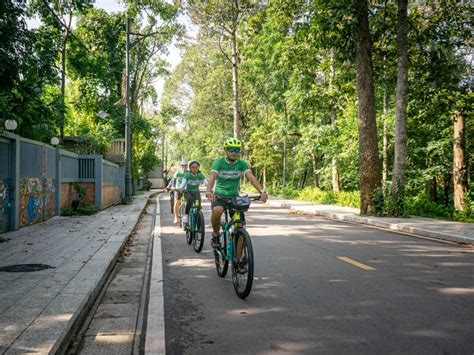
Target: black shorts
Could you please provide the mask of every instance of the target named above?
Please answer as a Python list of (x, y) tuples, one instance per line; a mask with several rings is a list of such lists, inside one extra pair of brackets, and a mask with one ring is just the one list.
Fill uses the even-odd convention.
[[(219, 206), (226, 207), (228, 207), (230, 212), (230, 216), (234, 215), (233, 214), (233, 210), (229, 207), (231, 206), (232, 197), (227, 197), (219, 195), (215, 195), (215, 198), (211, 203), (212, 208)], [(244, 212), (239, 212), (240, 214), (240, 218), (241, 224), (246, 224)]]
[(220, 195), (218, 195), (216, 194), (214, 199), (211, 203), (211, 207), (213, 208), (219, 206), (225, 207), (231, 204), (232, 197), (227, 197)]
[(177, 201), (181, 199), (183, 193), (179, 191), (175, 190), (174, 193), (175, 201)]

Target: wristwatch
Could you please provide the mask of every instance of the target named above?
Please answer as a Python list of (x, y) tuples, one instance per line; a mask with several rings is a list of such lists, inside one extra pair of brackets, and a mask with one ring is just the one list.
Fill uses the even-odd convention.
[(259, 190), (260, 195), (261, 194), (266, 193), (266, 190), (262, 188), (263, 189)]

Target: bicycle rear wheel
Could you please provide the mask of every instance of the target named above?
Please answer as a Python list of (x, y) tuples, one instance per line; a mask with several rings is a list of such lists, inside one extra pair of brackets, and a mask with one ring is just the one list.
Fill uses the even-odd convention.
[(242, 244), (242, 254), (237, 261), (237, 252), (236, 250), (232, 264), (232, 279), (235, 291), (240, 298), (244, 299), (249, 295), (253, 284), (254, 263), (252, 243), (248, 232), (243, 228), (238, 228), (235, 233), (235, 243), (236, 249), (241, 242)]
[(226, 243), (224, 236), (224, 225), (225, 224), (221, 223), (221, 227), (219, 231), (220, 244), (224, 247), (222, 247), (214, 250), (216, 269), (217, 272), (219, 276), (223, 278), (226, 276), (228, 269), (228, 265), (229, 261), (225, 259), (225, 241)]
[(199, 210), (199, 212), (196, 216), (195, 224), (195, 228), (193, 232), (193, 245), (194, 249), (197, 253), (201, 252), (201, 251), (203, 247), (205, 234), (205, 228), (204, 217), (202, 211)]

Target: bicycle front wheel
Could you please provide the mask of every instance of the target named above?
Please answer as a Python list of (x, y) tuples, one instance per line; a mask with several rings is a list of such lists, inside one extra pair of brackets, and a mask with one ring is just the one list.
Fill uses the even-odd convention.
[(202, 248), (203, 248), (205, 232), (205, 226), (204, 217), (202, 211), (199, 211), (199, 212), (196, 217), (195, 224), (195, 230), (192, 232), (194, 233), (193, 238), (193, 245), (194, 249), (197, 253), (201, 252)]
[[(235, 233), (235, 243), (236, 249), (232, 264), (232, 279), (235, 291), (240, 298), (244, 299), (249, 295), (253, 284), (254, 266), (253, 249), (250, 237), (247, 231), (243, 228), (238, 228)], [(240, 248), (241, 252), (238, 252)]]

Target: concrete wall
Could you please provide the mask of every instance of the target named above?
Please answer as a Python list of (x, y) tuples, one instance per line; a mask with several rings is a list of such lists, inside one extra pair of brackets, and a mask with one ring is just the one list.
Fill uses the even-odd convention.
[(104, 185), (102, 188), (102, 208), (104, 208), (117, 204), (121, 202), (121, 192), (119, 187), (114, 185)]
[(55, 215), (59, 215), (62, 208), (71, 207), (72, 201), (77, 199), (74, 183), (78, 183), (87, 190), (82, 202), (87, 205), (95, 205), (99, 210), (114, 204), (120, 203), (125, 191), (124, 167), (104, 160), (101, 155), (79, 155), (6, 132), (0, 138), (0, 234), (24, 226), (45, 221)]

